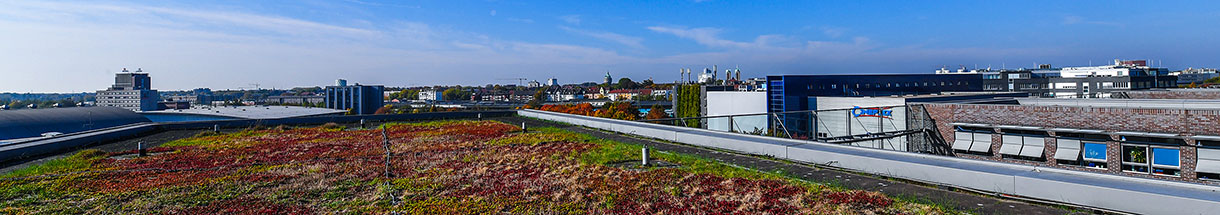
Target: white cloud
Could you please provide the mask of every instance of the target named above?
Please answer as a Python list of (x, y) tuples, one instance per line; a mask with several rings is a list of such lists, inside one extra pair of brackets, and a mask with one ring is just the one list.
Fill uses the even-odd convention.
[[(141, 67), (153, 74), (155, 88), (167, 90), (206, 87), (221, 89), (245, 87), (249, 83), (283, 87), (326, 84), (334, 77), (397, 86), (415, 84), (471, 84), (493, 80), (469, 77), (491, 77), (504, 72), (542, 73), (537, 69), (547, 64), (596, 65), (634, 61), (609, 50), (572, 45), (504, 41), (486, 35), (442, 29), (423, 23), (402, 21), (383, 23), (360, 28), (290, 18), (238, 12), (86, 3), (0, 2), (0, 29), (7, 29), (0, 36), (0, 65), (6, 65), (6, 71), (29, 71), (25, 72), (1, 72), (5, 78), (0, 78), (0, 91), (90, 91), (108, 86), (114, 72), (123, 67)], [(596, 34), (631, 44), (633, 38)], [(531, 67), (510, 67), (523, 64), (535, 65)], [(489, 72), (489, 67), (506, 68)]]
[[(919, 63), (949, 56), (991, 57), (1040, 55), (1063, 56), (1055, 50), (1023, 49), (937, 49), (917, 47), (886, 48), (864, 36), (827, 41), (805, 41), (788, 35), (753, 35), (752, 40), (740, 41), (722, 38), (720, 28), (646, 27), (652, 31), (692, 40), (710, 50), (675, 54), (634, 56), (619, 53), (620, 48), (596, 48), (582, 45), (504, 40), (491, 35), (450, 29), (440, 25), (402, 20), (396, 21), (333, 23), (272, 15), (203, 8), (177, 8), (97, 3), (0, 2), (0, 62), (0, 92), (41, 92), (90, 91), (109, 87), (114, 72), (124, 67), (141, 67), (153, 74), (155, 88), (165, 90), (207, 87), (218, 89), (246, 87), (251, 83), (280, 88), (329, 84), (338, 77), (362, 83), (407, 86), (451, 84), (483, 85), (501, 78), (555, 77), (566, 83), (596, 80), (609, 68), (616, 76), (637, 79), (654, 76), (660, 82), (668, 79), (657, 73), (684, 67), (717, 64), (724, 66), (739, 64), (754, 77), (772, 73), (807, 73), (825, 70), (846, 71), (875, 71), (898, 68), (893, 64), (880, 65), (877, 61), (894, 60), (904, 63)], [(561, 26), (560, 30), (611, 42), (635, 49), (646, 49), (641, 38), (608, 32)]]
[(646, 28), (655, 32), (670, 34), (683, 38), (691, 39), (700, 44), (712, 47), (732, 47), (743, 48), (751, 46), (752, 44), (721, 39), (718, 36), (721, 30), (716, 28), (678, 28), (655, 26), (651, 26)]
[(534, 23), (535, 21), (531, 19), (517, 18), (508, 18), (507, 20), (515, 22), (526, 23)]
[(821, 29), (823, 33), (824, 34), (832, 38), (837, 38), (843, 35), (846, 31), (847, 30), (843, 28), (831, 27), (822, 27)]
[(371, 2), (356, 0), (345, 0), (345, 1), (356, 4), (380, 7), (396, 7), (411, 8), (415, 8), (417, 9), (421, 7), (417, 5), (415, 5), (390, 4), (375, 2)]
[(618, 43), (631, 48), (639, 49), (643, 49), (644, 47), (641, 43), (643, 39), (641, 38), (628, 36), (614, 33), (606, 32), (593, 31), (578, 29), (573, 28), (564, 26), (559, 26), (559, 28), (565, 31), (602, 40)]
[(1126, 26), (1125, 24), (1114, 22), (1108, 22), (1088, 20), (1082, 17), (1073, 15), (1068, 15), (1070, 16), (1065, 16), (1061, 23), (1061, 24), (1066, 25), (1075, 25), (1080, 24), (1097, 25), (1115, 27), (1121, 28)]
[(564, 16), (560, 16), (559, 19), (569, 24), (576, 25), (580, 25), (582, 20), (581, 19), (580, 15), (566, 15)]
[(760, 49), (780, 48), (772, 45), (791, 42), (793, 40), (791, 37), (783, 35), (763, 35), (757, 36), (753, 42), (742, 42), (719, 38), (719, 35), (722, 30), (718, 28), (696, 28), (670, 27), (652, 26), (646, 28), (655, 32), (670, 34), (681, 38), (685, 38), (693, 40), (697, 43), (706, 46), (714, 48)]

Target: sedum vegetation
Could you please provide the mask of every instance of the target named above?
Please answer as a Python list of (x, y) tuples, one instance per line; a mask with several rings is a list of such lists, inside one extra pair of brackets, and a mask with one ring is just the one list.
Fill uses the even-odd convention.
[(224, 134), (205, 134), (165, 144), (149, 157), (131, 157), (129, 152), (107, 153), (91, 150), (0, 176), (0, 214), (136, 214), (161, 213), (212, 214), (385, 214), (393, 211), (408, 214), (676, 214), (706, 213), (783, 214), (933, 214), (946, 212), (939, 207), (894, 200), (879, 193), (850, 190), (793, 179), (779, 174), (754, 171), (688, 155), (656, 153), (654, 157), (679, 166), (667, 168), (652, 167), (620, 168), (610, 165), (639, 158), (640, 146), (599, 139), (554, 128), (539, 128), (523, 134), (516, 126), (486, 121), (440, 121), (419, 123), (385, 125), (393, 154), (387, 166), (381, 129), (345, 130), (338, 128), (266, 129)]

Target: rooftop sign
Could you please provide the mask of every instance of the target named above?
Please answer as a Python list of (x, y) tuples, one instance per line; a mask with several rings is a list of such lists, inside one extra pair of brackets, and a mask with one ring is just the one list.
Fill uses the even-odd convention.
[(858, 106), (854, 106), (851, 110), (851, 114), (855, 117), (870, 117), (891, 118), (892, 116), (892, 107), (886, 107), (866, 108), (862, 108)]

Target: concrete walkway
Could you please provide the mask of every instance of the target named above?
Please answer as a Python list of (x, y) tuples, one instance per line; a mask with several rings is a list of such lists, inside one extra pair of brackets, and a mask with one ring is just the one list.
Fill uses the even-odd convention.
[(767, 172), (780, 171), (801, 179), (815, 182), (840, 185), (850, 189), (877, 191), (890, 196), (917, 199), (926, 203), (940, 204), (963, 212), (986, 214), (1070, 214), (1070, 211), (1054, 207), (1000, 199), (974, 194), (957, 192), (916, 184), (867, 176), (836, 170), (820, 168), (809, 165), (791, 163), (721, 151), (707, 148), (634, 137), (581, 127), (521, 117), (497, 118), (495, 120), (519, 126), (523, 121), (529, 126), (555, 127), (604, 139), (627, 143), (643, 145), (659, 151), (694, 155), (715, 160), (729, 164)]

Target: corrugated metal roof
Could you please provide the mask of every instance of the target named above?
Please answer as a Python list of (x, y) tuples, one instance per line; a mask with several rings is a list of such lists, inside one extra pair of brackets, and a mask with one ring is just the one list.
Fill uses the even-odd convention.
[(0, 111), (0, 139), (11, 139), (33, 137), (39, 136), (43, 133), (50, 132), (70, 133), (150, 121), (148, 119), (132, 111), (115, 107), (73, 107), (71, 108), (29, 109)]

